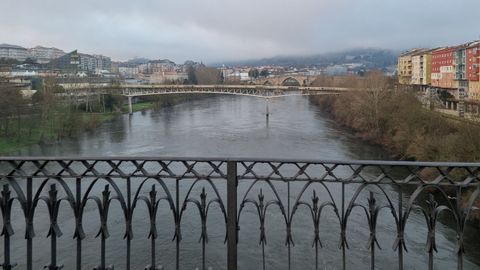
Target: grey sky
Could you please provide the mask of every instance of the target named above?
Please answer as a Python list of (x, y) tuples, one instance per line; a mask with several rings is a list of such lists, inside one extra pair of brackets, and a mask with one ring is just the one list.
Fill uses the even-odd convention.
[(179, 62), (189, 59), (207, 62), (261, 58), (279, 55), (301, 55), (319, 53), (359, 47), (375, 47), (399, 50), (411, 47), (448, 45), (480, 38), (480, 0), (474, 0), (241, 0), (76, 0), (0, 0), (0, 43), (9, 43), (29, 47), (37, 45), (54, 46), (69, 51), (76, 49), (82, 52), (108, 55), (117, 60), (125, 60), (133, 57), (166, 58)]

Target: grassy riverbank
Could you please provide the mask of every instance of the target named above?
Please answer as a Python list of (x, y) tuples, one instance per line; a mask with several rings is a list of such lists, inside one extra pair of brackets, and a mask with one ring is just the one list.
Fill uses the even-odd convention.
[(102, 122), (107, 121), (115, 117), (119, 113), (95, 113), (75, 112), (73, 117), (68, 117), (68, 121), (72, 121), (70, 124), (66, 123), (62, 115), (55, 115), (48, 121), (42, 120), (41, 116), (33, 115), (23, 117), (18, 124), (12, 124), (8, 134), (3, 134), (0, 138), (0, 154), (7, 154), (18, 151), (26, 147), (37, 144), (47, 144), (57, 142), (66, 137), (73, 137), (81, 131), (91, 130), (97, 127)]
[[(0, 155), (9, 154), (16, 152), (26, 147), (37, 144), (49, 144), (59, 142), (63, 139), (73, 137), (82, 132), (92, 130), (96, 128), (103, 122), (110, 120), (123, 113), (128, 113), (129, 109), (127, 104), (123, 104), (123, 100), (113, 100), (107, 109), (107, 112), (98, 112), (104, 110), (100, 103), (91, 103), (90, 107), (94, 112), (85, 112), (85, 108), (82, 105), (75, 109), (71, 106), (67, 106), (52, 102), (46, 106), (39, 106), (39, 108), (32, 109), (32, 113), (15, 114), (16, 108), (12, 106), (12, 110), (11, 116), (0, 121), (0, 124), (3, 128), (3, 132), (0, 132)], [(136, 103), (132, 104), (133, 112), (152, 109), (155, 110), (174, 105), (190, 100), (208, 97), (209, 95), (196, 96), (184, 95), (173, 95), (169, 96), (162, 96), (148, 97), (141, 99)]]
[[(133, 112), (141, 111), (145, 110), (152, 109), (155, 107), (155, 103), (153, 102), (139, 102), (141, 103), (136, 103), (132, 104), (132, 108)], [(128, 104), (122, 106), (122, 112), (124, 113), (128, 113), (129, 111), (129, 109)]]

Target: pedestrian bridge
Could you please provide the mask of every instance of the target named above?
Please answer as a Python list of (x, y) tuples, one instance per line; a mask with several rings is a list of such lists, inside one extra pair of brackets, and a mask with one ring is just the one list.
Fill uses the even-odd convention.
[(129, 112), (132, 113), (132, 98), (136, 97), (147, 96), (175, 94), (222, 94), (257, 97), (266, 99), (293, 96), (329, 95), (342, 93), (348, 91), (357, 90), (352, 88), (328, 87), (287, 86), (271, 86), (249, 85), (149, 85), (131, 85), (129, 84), (116, 86), (108, 84), (93, 85), (89, 84), (80, 84), (76, 85), (68, 84), (61, 84), (64, 88), (67, 96), (85, 96), (103, 94), (114, 94), (124, 96), (128, 98), (129, 108)]
[(95, 85), (89, 84), (59, 84), (64, 88), (66, 93), (72, 95), (111, 94), (118, 94), (128, 97), (149, 96), (153, 95), (176, 94), (191, 94), (195, 93), (204, 94), (226, 94), (250, 96), (266, 98), (271, 98), (288, 96), (309, 95), (334, 94), (338, 94), (342, 92), (356, 90), (352, 88), (328, 87), (309, 87), (269, 86), (247, 85), (153, 85), (149, 84), (141, 85), (132, 85), (128, 84), (122, 85), (99, 84)]

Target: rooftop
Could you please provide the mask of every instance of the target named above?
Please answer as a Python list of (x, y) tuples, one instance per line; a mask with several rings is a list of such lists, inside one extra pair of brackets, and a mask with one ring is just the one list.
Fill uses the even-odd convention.
[(7, 44), (3, 43), (4, 44), (0, 44), (0, 48), (16, 49), (27, 50), (26, 48), (16, 45)]

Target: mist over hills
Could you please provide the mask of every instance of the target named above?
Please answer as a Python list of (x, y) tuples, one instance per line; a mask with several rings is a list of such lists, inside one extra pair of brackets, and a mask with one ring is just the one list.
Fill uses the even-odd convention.
[(222, 63), (216, 63), (211, 65), (216, 66), (220, 66), (224, 65), (229, 66), (257, 66), (274, 65), (286, 67), (294, 67), (298, 68), (313, 67), (324, 67), (332, 65), (336, 65), (354, 63), (361, 63), (366, 67), (371, 69), (376, 68), (382, 69), (396, 64), (399, 52), (383, 49), (376, 49), (370, 48), (368, 49), (355, 49), (338, 52), (326, 53), (307, 56), (279, 56), (268, 58), (239, 61), (229, 61)]

